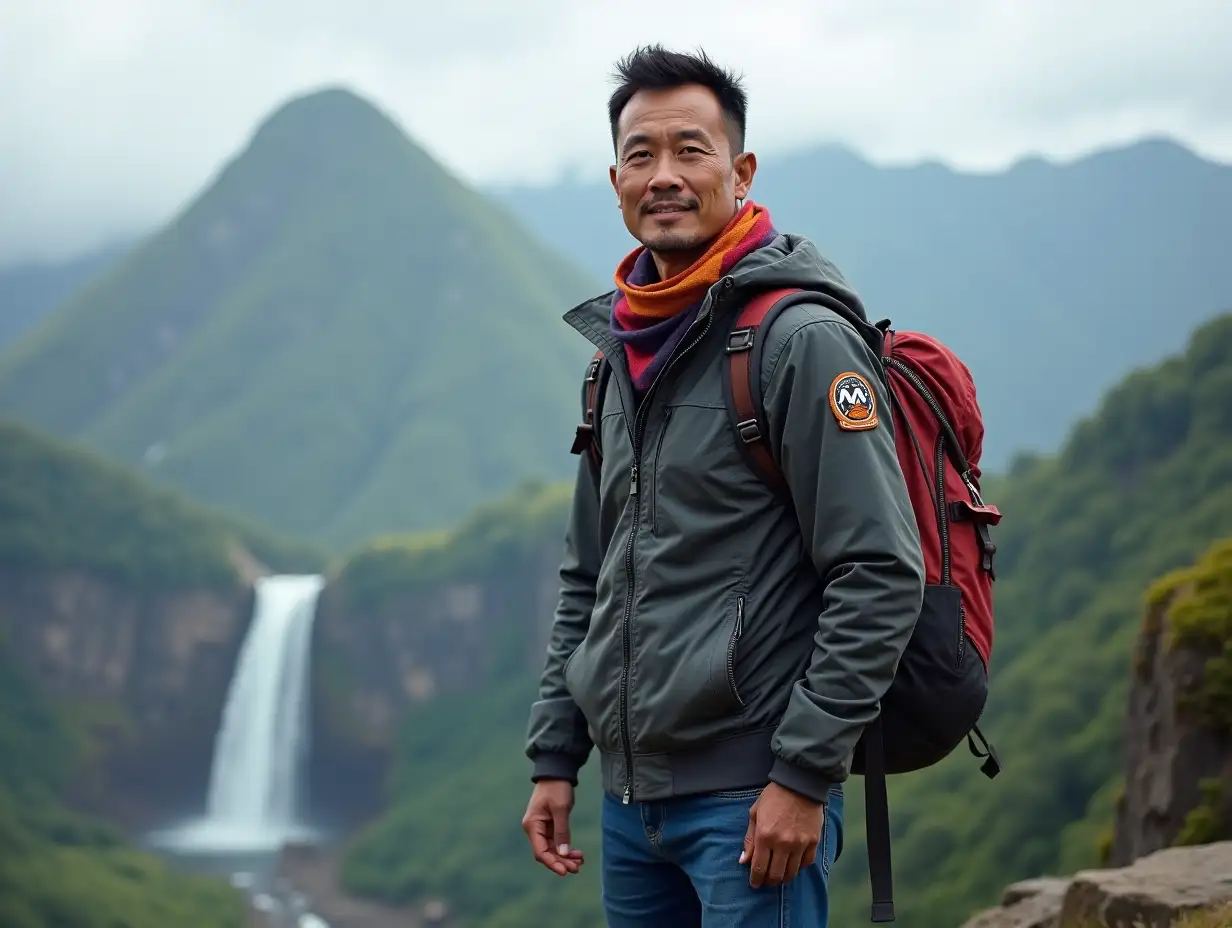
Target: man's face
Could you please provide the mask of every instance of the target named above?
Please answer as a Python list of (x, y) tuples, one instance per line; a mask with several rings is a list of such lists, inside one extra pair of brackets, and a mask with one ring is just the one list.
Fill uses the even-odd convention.
[(733, 158), (726, 125), (717, 97), (706, 87), (692, 85), (660, 91), (638, 91), (623, 110), (617, 128), (617, 162), (611, 169), (611, 178), (626, 225), (632, 235), (654, 253), (674, 256), (703, 251), (736, 213), (736, 200), (746, 198), (756, 165), (754, 156), (747, 152)]

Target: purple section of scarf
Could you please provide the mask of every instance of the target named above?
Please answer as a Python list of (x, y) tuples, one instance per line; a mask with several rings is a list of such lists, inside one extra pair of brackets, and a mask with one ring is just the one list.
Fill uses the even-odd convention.
[[(700, 298), (682, 312), (648, 326), (633, 330), (627, 330), (620, 327), (615, 310), (611, 315), (610, 328), (612, 335), (638, 355), (653, 357), (640, 376), (634, 379), (633, 384), (639, 398), (649, 387), (677, 346), (692, 322), (696, 319), (705, 295), (704, 289)], [(649, 251), (644, 251), (637, 257), (627, 281), (634, 286), (645, 286), (658, 281), (657, 269)], [(616, 299), (621, 302), (626, 298), (620, 293)]]

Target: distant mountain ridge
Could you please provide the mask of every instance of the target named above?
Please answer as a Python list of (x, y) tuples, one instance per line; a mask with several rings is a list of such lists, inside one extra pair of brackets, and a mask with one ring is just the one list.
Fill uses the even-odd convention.
[(81, 287), (96, 279), (119, 260), (130, 243), (119, 242), (59, 261), (26, 262), (0, 267), (0, 348), (21, 336)]
[(499, 494), (527, 476), (563, 476), (573, 464), (567, 452), (587, 346), (559, 317), (595, 284), (537, 241), (502, 209), (450, 176), (378, 109), (345, 89), (331, 88), (293, 99), (265, 120), (242, 150), (180, 214), (0, 357), (0, 411), (105, 452), (208, 501), (235, 508), (282, 530), (344, 545), (376, 533), (452, 524), (486, 495)]
[[(849, 150), (833, 147), (761, 158), (751, 197), (768, 207), (778, 229), (808, 235), (859, 290), (873, 319), (890, 317), (898, 328), (927, 330), (947, 341), (972, 368), (986, 420), (985, 467), (1001, 470), (1018, 450), (1055, 451), (1073, 421), (1094, 409), (1100, 395), (1128, 372), (1183, 349), (1188, 332), (1232, 301), (1232, 167), (1206, 161), (1171, 141), (1150, 140), (1056, 165), (1031, 157), (998, 174), (961, 173), (933, 162), (907, 167), (877, 167)], [(545, 240), (609, 285), (617, 261), (636, 245), (622, 224), (605, 177), (592, 182), (491, 190)]]

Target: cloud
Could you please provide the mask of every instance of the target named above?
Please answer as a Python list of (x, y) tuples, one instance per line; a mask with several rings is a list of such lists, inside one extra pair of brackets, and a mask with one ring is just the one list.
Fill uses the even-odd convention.
[(606, 0), (584, 4), (565, 0), (429, 3), (424, 0), (109, 0), (42, 0), (0, 8), (0, 262), (70, 253), (168, 219), (244, 143), (260, 120), (288, 97), (325, 84), (344, 83), (393, 113), (420, 143), (473, 183), (540, 182), (571, 170), (603, 177), (610, 155), (604, 113), (612, 63), (635, 45), (658, 40), (682, 49), (701, 46), (745, 75), (750, 94), (750, 145), (763, 154), (837, 140), (879, 160), (939, 159), (961, 168), (993, 169), (1027, 153), (1064, 157), (1149, 134), (1170, 134), (1209, 156), (1232, 161), (1232, 5), (1225, 0), (1082, 0), (692, 0), (641, 7)]

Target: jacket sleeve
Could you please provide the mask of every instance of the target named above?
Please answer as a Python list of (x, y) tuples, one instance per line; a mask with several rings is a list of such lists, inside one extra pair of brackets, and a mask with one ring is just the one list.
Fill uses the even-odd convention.
[[(873, 352), (850, 325), (830, 312), (813, 306), (799, 306), (775, 328), (763, 365), (764, 405), (771, 437), (794, 504), (805, 547), (821, 579), (823, 592), (812, 654), (802, 678), (796, 682), (772, 743), (775, 759), (770, 779), (797, 792), (823, 802), (831, 786), (848, 778), (851, 754), (865, 726), (877, 717), (880, 700), (891, 683), (918, 616), (923, 597), (924, 567), (914, 512), (896, 454), (889, 399)], [(863, 430), (844, 430), (829, 397), (838, 377), (849, 372), (858, 375), (874, 391), (877, 426)]]
[(599, 501), (597, 468), (588, 454), (583, 453), (580, 458), (559, 574), (561, 585), (539, 686), (538, 699), (532, 704), (528, 728), (526, 752), (534, 764), (532, 779), (567, 779), (576, 785), (578, 771), (587, 759), (593, 746), (584, 717), (567, 689), (564, 674), (565, 664), (586, 635), (596, 598), (596, 586), (602, 555), (599, 545)]

